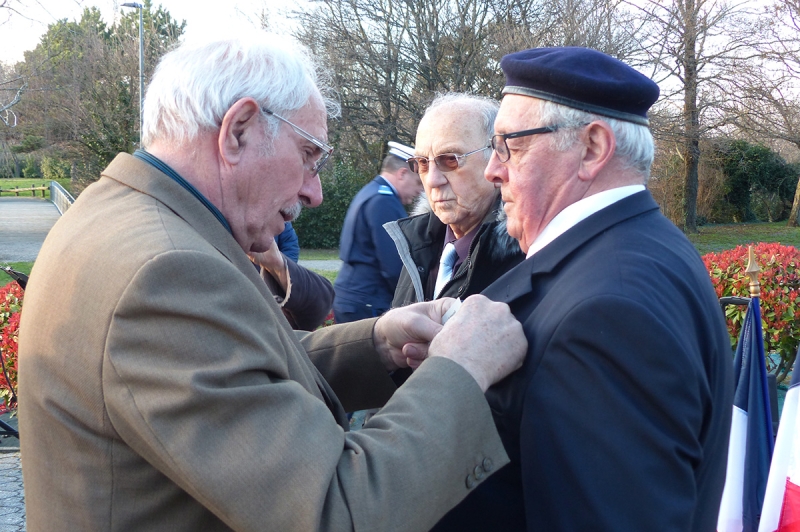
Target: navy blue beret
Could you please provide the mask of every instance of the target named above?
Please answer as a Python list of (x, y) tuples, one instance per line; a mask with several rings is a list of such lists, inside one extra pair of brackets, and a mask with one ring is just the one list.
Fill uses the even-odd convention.
[(506, 77), (506, 84), (502, 94), (518, 94), (551, 101), (591, 113), (648, 126), (647, 111), (659, 96), (659, 87), (655, 82), (624, 63), (596, 50), (578, 47), (554, 47), (529, 49), (504, 56), (501, 61), (501, 67)]

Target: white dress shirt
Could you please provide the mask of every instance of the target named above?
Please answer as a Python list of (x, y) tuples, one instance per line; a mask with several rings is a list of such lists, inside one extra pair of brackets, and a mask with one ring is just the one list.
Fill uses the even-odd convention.
[(527, 254), (528, 259), (568, 230), (589, 216), (612, 204), (638, 192), (645, 190), (645, 185), (630, 185), (604, 191), (582, 199), (570, 205), (564, 209), (552, 219), (531, 245)]

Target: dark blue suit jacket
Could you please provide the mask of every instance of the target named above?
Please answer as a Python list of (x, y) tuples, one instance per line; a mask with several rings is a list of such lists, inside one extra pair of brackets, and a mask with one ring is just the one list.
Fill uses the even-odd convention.
[(441, 521), (435, 530), (566, 531), (714, 531), (724, 482), (732, 404), (732, 351), (718, 301), (697, 251), (679, 230), (662, 215), (648, 191), (628, 197), (590, 216), (502, 277), (482, 293), (494, 300), (506, 302), (523, 325), (530, 346), (524, 367), (488, 390), (487, 396), (511, 463), (479, 486)]

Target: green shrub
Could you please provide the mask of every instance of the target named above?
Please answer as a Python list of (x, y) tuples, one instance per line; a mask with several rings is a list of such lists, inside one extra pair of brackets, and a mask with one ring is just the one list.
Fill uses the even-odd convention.
[(60, 159), (47, 156), (42, 158), (41, 166), (42, 178), (49, 180), (70, 179), (70, 164)]
[[(800, 304), (797, 300), (800, 287), (800, 253), (794, 246), (783, 246), (778, 243), (758, 243), (754, 248), (755, 256), (761, 270), (759, 276), (762, 325), (766, 353), (779, 353), (781, 361), (777, 368), (767, 368), (776, 372), (778, 382), (783, 381), (791, 370), (800, 340)], [(749, 279), (746, 273), (748, 250), (742, 245), (732, 250), (706, 254), (702, 258), (709, 273), (718, 297), (734, 296), (749, 297)], [(724, 309), (731, 337), (731, 345), (735, 347), (746, 311), (746, 306), (729, 305)]]
[(22, 169), (22, 173), (24, 178), (41, 178), (41, 172), (39, 164), (35, 157), (29, 155), (25, 159), (25, 163)]
[(311, 209), (304, 209), (302, 214), (293, 224), (302, 248), (338, 248), (341, 230), (346, 213), (350, 203), (356, 194), (373, 176), (360, 173), (351, 167), (338, 162), (331, 171), (325, 172), (320, 176), (323, 193), (323, 202), (319, 207)]

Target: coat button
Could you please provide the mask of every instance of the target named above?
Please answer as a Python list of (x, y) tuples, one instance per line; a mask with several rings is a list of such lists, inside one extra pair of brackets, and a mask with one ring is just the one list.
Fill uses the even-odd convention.
[(424, 267), (420, 266), (417, 267), (419, 268), (417, 268), (419, 272), (423, 273), (425, 271)]
[(472, 489), (476, 484), (476, 482), (474, 478), (470, 475), (469, 474), (466, 478), (466, 486), (468, 489)]
[(493, 461), (489, 458), (488, 457), (483, 460), (482, 464), (483, 468), (486, 472), (491, 472), (493, 469)]
[(479, 481), (483, 479), (485, 475), (484, 476), (484, 471), (480, 465), (479, 465), (474, 468), (474, 475), (475, 479)]

